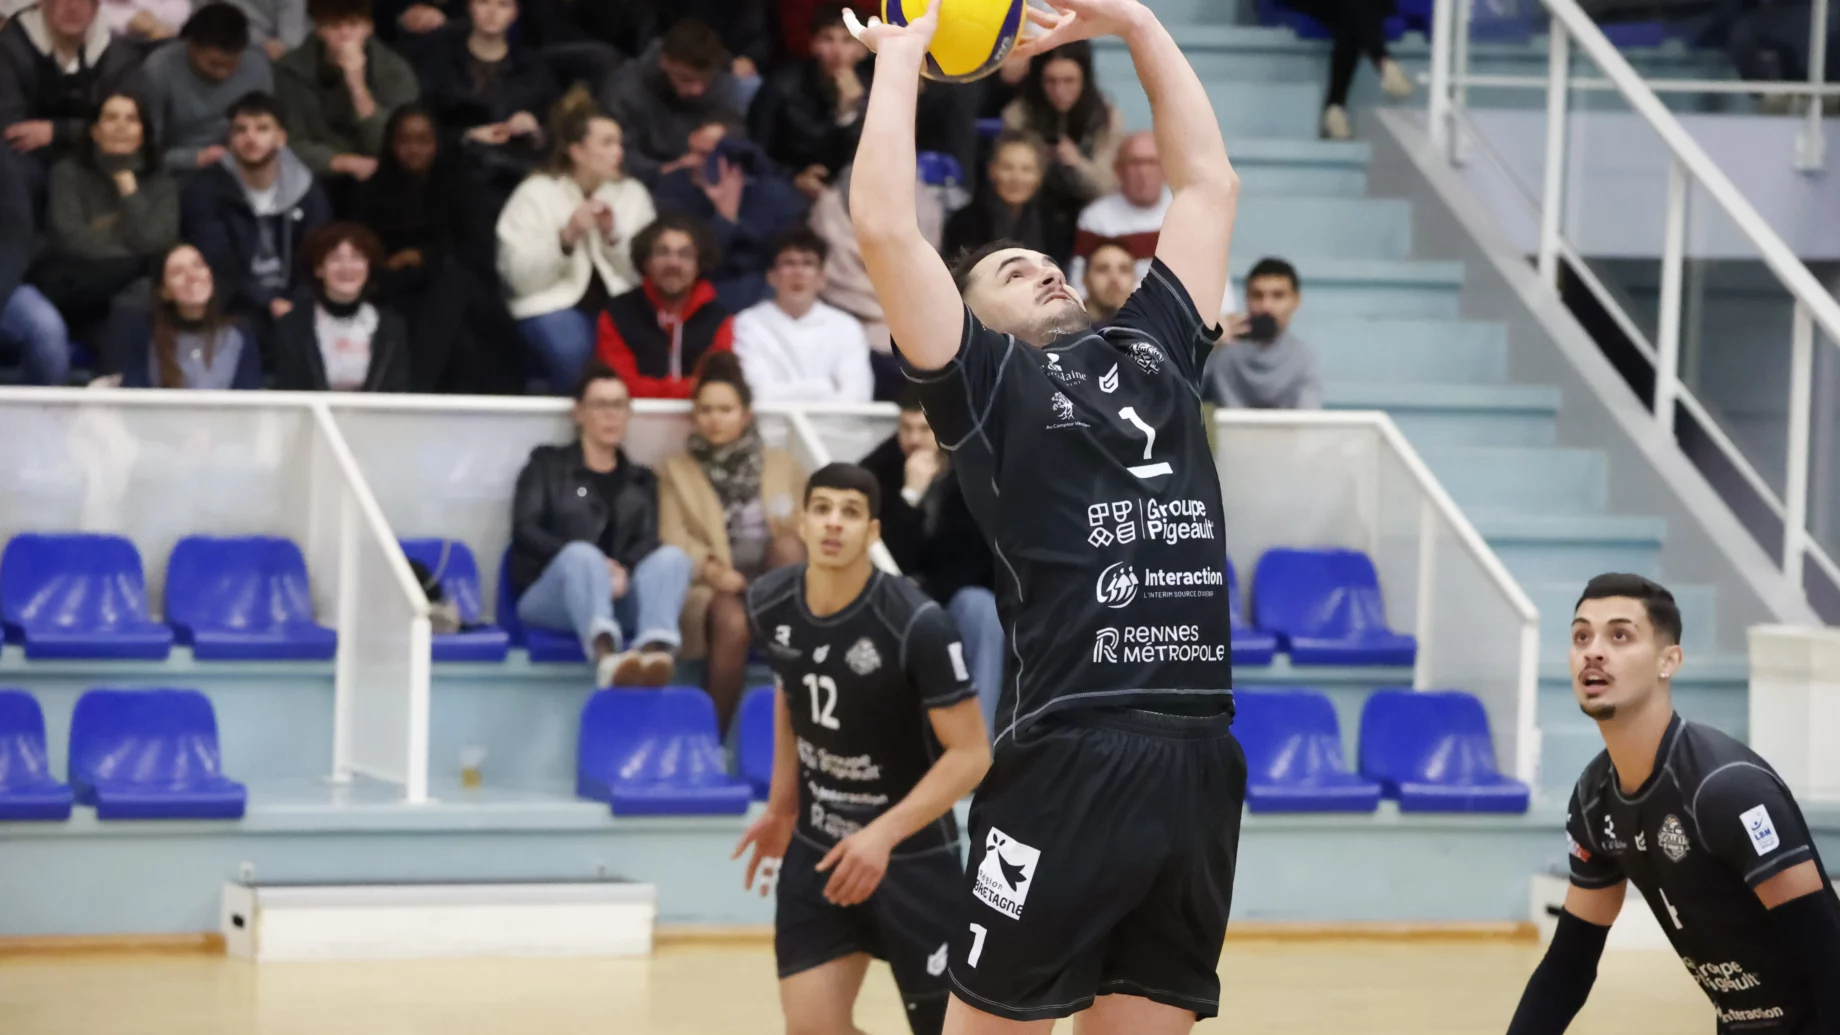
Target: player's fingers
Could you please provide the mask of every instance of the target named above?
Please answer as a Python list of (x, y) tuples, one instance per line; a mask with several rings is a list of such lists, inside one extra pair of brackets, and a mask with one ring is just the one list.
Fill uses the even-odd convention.
[(840, 843), (831, 849), (815, 867), (816, 872), (826, 872), (837, 863), (840, 858), (844, 857), (844, 845)]
[(1051, 28), (1058, 24), (1062, 16), (1059, 12), (1034, 6), (1031, 4), (1025, 7), (1025, 16), (1032, 23), (1047, 28)]
[(753, 827), (749, 827), (735, 847), (731, 855), (731, 860), (738, 859), (754, 841), (757, 835)]
[(840, 896), (847, 877), (849, 864), (847, 860), (844, 865), (828, 880), (823, 891), (823, 897), (834, 904), (841, 904)]

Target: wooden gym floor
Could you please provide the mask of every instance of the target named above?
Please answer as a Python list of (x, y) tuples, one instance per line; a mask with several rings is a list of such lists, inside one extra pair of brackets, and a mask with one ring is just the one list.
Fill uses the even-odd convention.
[[(250, 965), (244, 961), (209, 955), (12, 956), (0, 958), (0, 1031), (8, 1035), (636, 1035), (761, 1035), (781, 1032), (770, 947), (754, 944), (666, 945), (650, 960), (484, 960)], [(1224, 1017), (1198, 1025), (1197, 1032), (1269, 1035), (1478, 1035), (1502, 1032), (1541, 949), (1526, 941), (1273, 941), (1233, 939), (1222, 959)], [(1675, 956), (1662, 952), (1620, 952), (1607, 955), (1591, 1002), (1572, 1029), (1573, 1035), (1635, 1035), (1711, 1031), (1712, 1011)], [(879, 965), (870, 971), (857, 1011), (857, 1024), (871, 1035), (905, 1035), (907, 1029), (887, 971)]]

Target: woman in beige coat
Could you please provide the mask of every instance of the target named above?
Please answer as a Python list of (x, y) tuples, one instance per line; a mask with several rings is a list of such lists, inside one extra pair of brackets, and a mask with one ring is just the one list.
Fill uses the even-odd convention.
[(791, 454), (764, 445), (751, 410), (752, 394), (732, 353), (713, 353), (703, 361), (693, 399), (694, 430), (684, 452), (668, 458), (659, 468), (660, 539), (685, 551), (692, 560), (692, 582), (682, 614), (683, 657), (707, 657), (706, 688), (715, 703), (720, 724), (725, 731), (743, 692), (750, 637), (745, 601), (747, 584), (766, 571), (803, 561), (805, 555), (796, 530), (806, 475)]

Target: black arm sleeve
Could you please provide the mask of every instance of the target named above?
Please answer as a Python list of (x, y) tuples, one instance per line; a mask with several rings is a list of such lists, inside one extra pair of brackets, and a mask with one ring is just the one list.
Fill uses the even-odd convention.
[(1835, 976), (1840, 974), (1840, 902), (1830, 889), (1824, 889), (1785, 902), (1768, 911), (1776, 936), (1791, 957), (1799, 961), (1804, 991), (1814, 1008), (1815, 1023), (1810, 1030), (1825, 1033), (1840, 1032), (1840, 982)]
[(1562, 911), (1555, 934), (1546, 954), (1530, 979), (1508, 1030), (1508, 1035), (1561, 1035), (1584, 1005), (1593, 986), (1609, 930)]

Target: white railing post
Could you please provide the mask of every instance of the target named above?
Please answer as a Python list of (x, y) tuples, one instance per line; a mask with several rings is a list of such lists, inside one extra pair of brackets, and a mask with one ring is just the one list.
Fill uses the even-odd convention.
[(1540, 223), (1538, 273), (1542, 282), (1556, 289), (1565, 191), (1566, 147), (1566, 124), (1569, 64), (1569, 33), (1563, 23), (1555, 18), (1550, 23), (1546, 121), (1545, 166)]
[(1656, 422), (1663, 434), (1671, 438), (1674, 432), (1676, 403), (1680, 387), (1678, 377), (1682, 304), (1682, 279), (1689, 184), (1686, 168), (1678, 158), (1670, 158), (1666, 199), (1665, 234), (1660, 283), (1654, 404)]
[(1436, 564), (1437, 514), (1431, 499), (1427, 498), (1421, 501), (1418, 536), (1416, 626), (1414, 633), (1418, 643), (1414, 666), (1413, 687), (1420, 691), (1431, 689), (1431, 653), (1434, 634)]
[(1797, 137), (1795, 163), (1796, 168), (1803, 171), (1816, 171), (1824, 168), (1825, 150), (1823, 119), (1823, 95), (1819, 91), (1825, 84), (1825, 73), (1828, 9), (1828, 0), (1814, 0), (1811, 12), (1811, 31), (1808, 82), (1810, 89), (1803, 127)]
[(1788, 442), (1783, 514), (1783, 569), (1792, 586), (1802, 587), (1804, 559), (1807, 551), (1807, 520), (1813, 379), (1813, 320), (1809, 308), (1798, 300), (1794, 309), (1788, 421)]
[[(1467, 79), (1470, 73), (1470, 36), (1474, 0), (1455, 0), (1452, 52), (1450, 60), (1453, 74), (1453, 96), (1450, 103), (1456, 114), (1466, 115), (1469, 97)], [(1453, 164), (1461, 165), (1468, 161), (1469, 149), (1463, 121), (1452, 119), (1450, 157)]]
[(1452, 132), (1450, 102), (1451, 78), (1451, 43), (1454, 6), (1465, 0), (1435, 0), (1433, 14), (1427, 118), (1429, 135), (1435, 152), (1449, 158), (1449, 143)]
[(347, 647), (357, 637), (358, 559), (359, 514), (357, 506), (342, 479), (338, 482), (339, 502), (335, 625), (340, 648), (335, 652), (335, 699), (333, 741), (333, 783), (349, 783), (353, 775), (352, 723), (355, 703), (356, 652)]
[(432, 631), (430, 619), (424, 615), (411, 620), (408, 650), (410, 654), (410, 690), (406, 778), (404, 788), (405, 804), (420, 805), (429, 803), (429, 752), (431, 713), (431, 697)]

